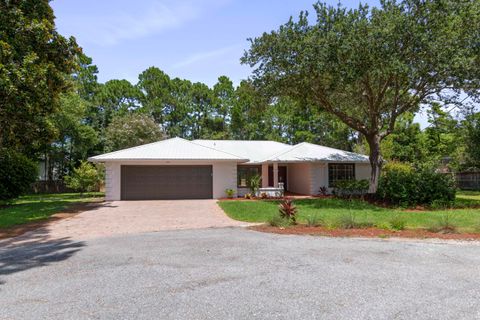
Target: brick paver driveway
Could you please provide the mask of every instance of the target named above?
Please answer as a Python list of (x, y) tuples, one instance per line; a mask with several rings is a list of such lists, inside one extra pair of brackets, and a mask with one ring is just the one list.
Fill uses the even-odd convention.
[[(245, 226), (249, 224), (230, 219), (219, 207), (214, 200), (159, 200), (157, 201), (122, 201), (106, 202), (89, 210), (80, 213), (70, 218), (52, 222), (40, 230), (32, 231), (38, 234), (39, 232), (52, 238), (67, 238), (80, 240), (115, 235), (161, 231), (166, 230), (190, 229)], [(21, 237), (31, 239), (31, 233)]]

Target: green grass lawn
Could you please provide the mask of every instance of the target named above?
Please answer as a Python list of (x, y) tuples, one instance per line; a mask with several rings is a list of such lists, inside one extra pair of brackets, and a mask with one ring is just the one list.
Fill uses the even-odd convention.
[[(405, 222), (407, 228), (430, 228), (447, 215), (453, 223), (457, 226), (459, 231), (464, 232), (480, 232), (480, 192), (463, 192), (459, 191), (456, 198), (461, 206), (477, 206), (477, 208), (466, 208), (450, 210), (420, 211), (411, 211), (399, 209), (382, 208), (363, 201), (357, 200), (349, 201), (335, 198), (321, 199), (300, 199), (294, 201), (298, 209), (298, 222), (304, 223), (309, 215), (315, 215), (323, 220), (327, 226), (333, 226), (344, 216), (349, 215), (353, 215), (358, 223), (371, 223), (379, 227), (385, 227), (389, 225), (389, 221), (394, 217), (401, 217)], [(278, 214), (278, 201), (236, 201), (227, 200), (218, 202), (227, 215), (236, 220), (251, 222), (268, 222), (272, 216)]]
[(0, 229), (35, 221), (43, 220), (49, 217), (53, 214), (60, 212), (75, 203), (84, 202), (91, 202), (97, 200), (105, 194), (96, 192), (94, 193), (85, 193), (81, 196), (77, 193), (49, 194), (43, 194), (23, 196), (15, 200), (11, 204), (0, 209)]

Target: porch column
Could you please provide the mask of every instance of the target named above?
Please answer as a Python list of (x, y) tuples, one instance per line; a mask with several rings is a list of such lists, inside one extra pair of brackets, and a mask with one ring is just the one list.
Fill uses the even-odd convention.
[(268, 167), (269, 167), (268, 163), (264, 163), (263, 162), (261, 171), (262, 181), (262, 188), (267, 188), (269, 183), (268, 178), (269, 178), (268, 171)]
[(275, 162), (273, 164), (273, 187), (276, 188), (278, 187), (278, 164), (279, 163)]

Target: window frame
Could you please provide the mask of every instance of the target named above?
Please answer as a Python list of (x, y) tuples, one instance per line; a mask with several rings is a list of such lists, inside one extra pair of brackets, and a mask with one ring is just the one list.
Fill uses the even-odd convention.
[[(329, 187), (333, 188), (336, 186), (336, 182), (341, 181), (345, 181), (345, 180), (349, 181), (356, 180), (356, 167), (355, 163), (328, 163), (328, 183)], [(339, 169), (343, 171), (341, 175), (344, 177), (340, 179), (339, 178), (339, 173), (340, 173)], [(336, 175), (335, 179), (333, 178), (332, 177), (332, 173)], [(350, 168), (352, 168), (347, 170), (346, 167)], [(341, 169), (337, 167), (339, 167), (344, 167)]]
[[(248, 165), (244, 165), (242, 166), (237, 166), (237, 188), (250, 188), (248, 187), (249, 183), (249, 180), (255, 175), (261, 175), (261, 166)], [(246, 185), (241, 185), (241, 179), (242, 179), (240, 175), (241, 174), (241, 170), (248, 170), (247, 173), (245, 180), (246, 180)]]

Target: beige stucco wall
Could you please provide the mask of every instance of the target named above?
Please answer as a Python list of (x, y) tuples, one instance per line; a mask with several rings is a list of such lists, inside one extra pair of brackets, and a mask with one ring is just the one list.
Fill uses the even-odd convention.
[(312, 177), (311, 172), (311, 163), (292, 163), (288, 164), (287, 171), (287, 182), (288, 186), (287, 190), (294, 193), (303, 194), (311, 194), (311, 181)]
[(355, 171), (357, 181), (358, 180), (366, 179), (368, 180), (370, 179), (371, 171), (371, 167), (370, 163), (357, 163), (356, 166)]
[(221, 198), (226, 197), (225, 190), (229, 188), (237, 190), (236, 182), (237, 170), (237, 162), (217, 162), (195, 161), (172, 162), (160, 161), (132, 161), (126, 162), (117, 161), (113, 162), (106, 162), (105, 165), (106, 170), (105, 185), (105, 199), (108, 201), (120, 200), (121, 196), (121, 165), (212, 165), (213, 198)]

